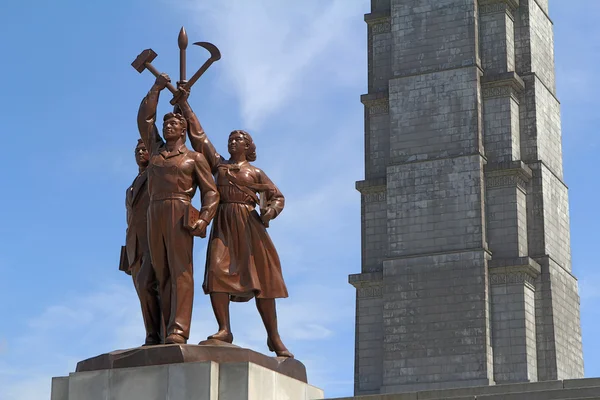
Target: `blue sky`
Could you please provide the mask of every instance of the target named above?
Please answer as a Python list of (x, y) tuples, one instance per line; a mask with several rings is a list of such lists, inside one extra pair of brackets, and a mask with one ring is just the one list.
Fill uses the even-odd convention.
[[(279, 302), (281, 332), (290, 349), (307, 365), (310, 382), (325, 389), (329, 398), (353, 393), (354, 314), (354, 290), (347, 282), (347, 274), (360, 272), (360, 197), (353, 183), (363, 178), (363, 108), (358, 97), (366, 91), (366, 26), (362, 15), (370, 10), (368, 0), (260, 0), (167, 0), (41, 1), (0, 2), (0, 70), (4, 95), (0, 96), (0, 126), (5, 148), (0, 164), (5, 185), (0, 200), (0, 355), (0, 400), (35, 400), (49, 398), (51, 377), (72, 372), (77, 361), (111, 350), (141, 345), (144, 336), (138, 304), (130, 278), (117, 270), (119, 250), (124, 241), (125, 224), (124, 193), (137, 171), (132, 152), (137, 140), (135, 117), (140, 100), (154, 81), (150, 73), (139, 74), (129, 65), (140, 51), (151, 46), (159, 55), (153, 65), (177, 78), (178, 66), (177, 32), (185, 24), (191, 41), (211, 41), (219, 47), (223, 56), (195, 85), (190, 102), (215, 145), (225, 154), (227, 133), (234, 129), (248, 129), (259, 147), (256, 165), (265, 170), (286, 196), (286, 210), (269, 228), (281, 258), (291, 297)], [(595, 174), (598, 149), (598, 85), (594, 70), (598, 62), (600, 28), (596, 22), (600, 6), (595, 0), (550, 0), (550, 12), (555, 24), (557, 83), (562, 107), (565, 178), (570, 188), (573, 269), (580, 282), (586, 376), (600, 376), (600, 309), (600, 276), (596, 259), (599, 191)], [(233, 306), (233, 327), (237, 343), (267, 353), (263, 328), (253, 304)], [(199, 281), (204, 264), (205, 242), (197, 238), (195, 252), (197, 287), (190, 343), (198, 342), (216, 329), (207, 297), (201, 294)], [(206, 51), (190, 46), (188, 53), (189, 75), (206, 60)], [(168, 110), (168, 96), (164, 96), (160, 112)]]

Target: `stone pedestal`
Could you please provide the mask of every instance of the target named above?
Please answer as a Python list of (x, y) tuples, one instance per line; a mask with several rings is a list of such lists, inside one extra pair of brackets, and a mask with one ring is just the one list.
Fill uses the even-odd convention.
[(323, 391), (306, 383), (305, 367), (298, 360), (271, 357), (246, 349), (230, 346), (165, 345), (139, 348), (108, 353), (80, 362), (75, 372), (66, 377), (53, 377), (51, 400), (223, 400), (315, 400), (324, 398)]
[(494, 385), (477, 387), (465, 387), (449, 389), (433, 390), (371, 396), (360, 396), (339, 398), (330, 400), (449, 400), (570, 400), (593, 400), (600, 399), (600, 378), (588, 378), (586, 379), (562, 380), (539, 382)]

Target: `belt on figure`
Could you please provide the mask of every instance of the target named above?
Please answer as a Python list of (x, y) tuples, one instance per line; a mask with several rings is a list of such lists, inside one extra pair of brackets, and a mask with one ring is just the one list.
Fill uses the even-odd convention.
[(191, 200), (190, 196), (185, 194), (179, 193), (160, 193), (158, 194), (154, 194), (150, 196), (150, 201), (154, 201), (175, 200), (181, 200), (187, 202), (191, 202)]
[(248, 201), (238, 200), (240, 201), (234, 200), (220, 200), (219, 204), (243, 204), (255, 207), (256, 205), (256, 203), (252, 201)]

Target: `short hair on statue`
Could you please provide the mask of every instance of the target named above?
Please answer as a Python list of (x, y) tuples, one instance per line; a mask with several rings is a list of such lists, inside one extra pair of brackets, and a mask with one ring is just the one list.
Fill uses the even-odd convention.
[(235, 134), (241, 134), (248, 145), (249, 147), (247, 150), (246, 155), (246, 159), (251, 162), (255, 161), (257, 158), (256, 150), (256, 146), (250, 134), (247, 132), (243, 130), (235, 130), (231, 132), (229, 136), (231, 136)]
[(176, 113), (170, 112), (164, 115), (163, 122), (168, 120), (169, 119), (174, 118), (180, 121), (180, 122), (184, 128), (185, 129), (187, 130), (187, 121), (183, 115), (179, 113)]

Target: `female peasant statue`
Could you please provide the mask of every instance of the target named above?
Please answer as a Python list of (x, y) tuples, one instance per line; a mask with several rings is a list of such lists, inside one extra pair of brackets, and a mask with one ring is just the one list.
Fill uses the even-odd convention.
[[(269, 222), (280, 214), (284, 207), (284, 197), (263, 171), (249, 163), (256, 160), (256, 147), (250, 135), (241, 129), (231, 132), (228, 142), (229, 160), (221, 156), (207, 137), (199, 121), (187, 101), (180, 101), (181, 110), (188, 123), (190, 142), (194, 150), (204, 155), (215, 177), (220, 200), (210, 234), (203, 287), (205, 293), (210, 295), (211, 303), (219, 328), (218, 332), (207, 338), (232, 343), (234, 337), (230, 328), (229, 301), (246, 302), (254, 298), (268, 335), (267, 346), (280, 357), (293, 357), (281, 340), (278, 330), (275, 299), (288, 297), (287, 289), (283, 279), (279, 257), (266, 228)], [(261, 216), (254, 210), (257, 204), (261, 204)]]

